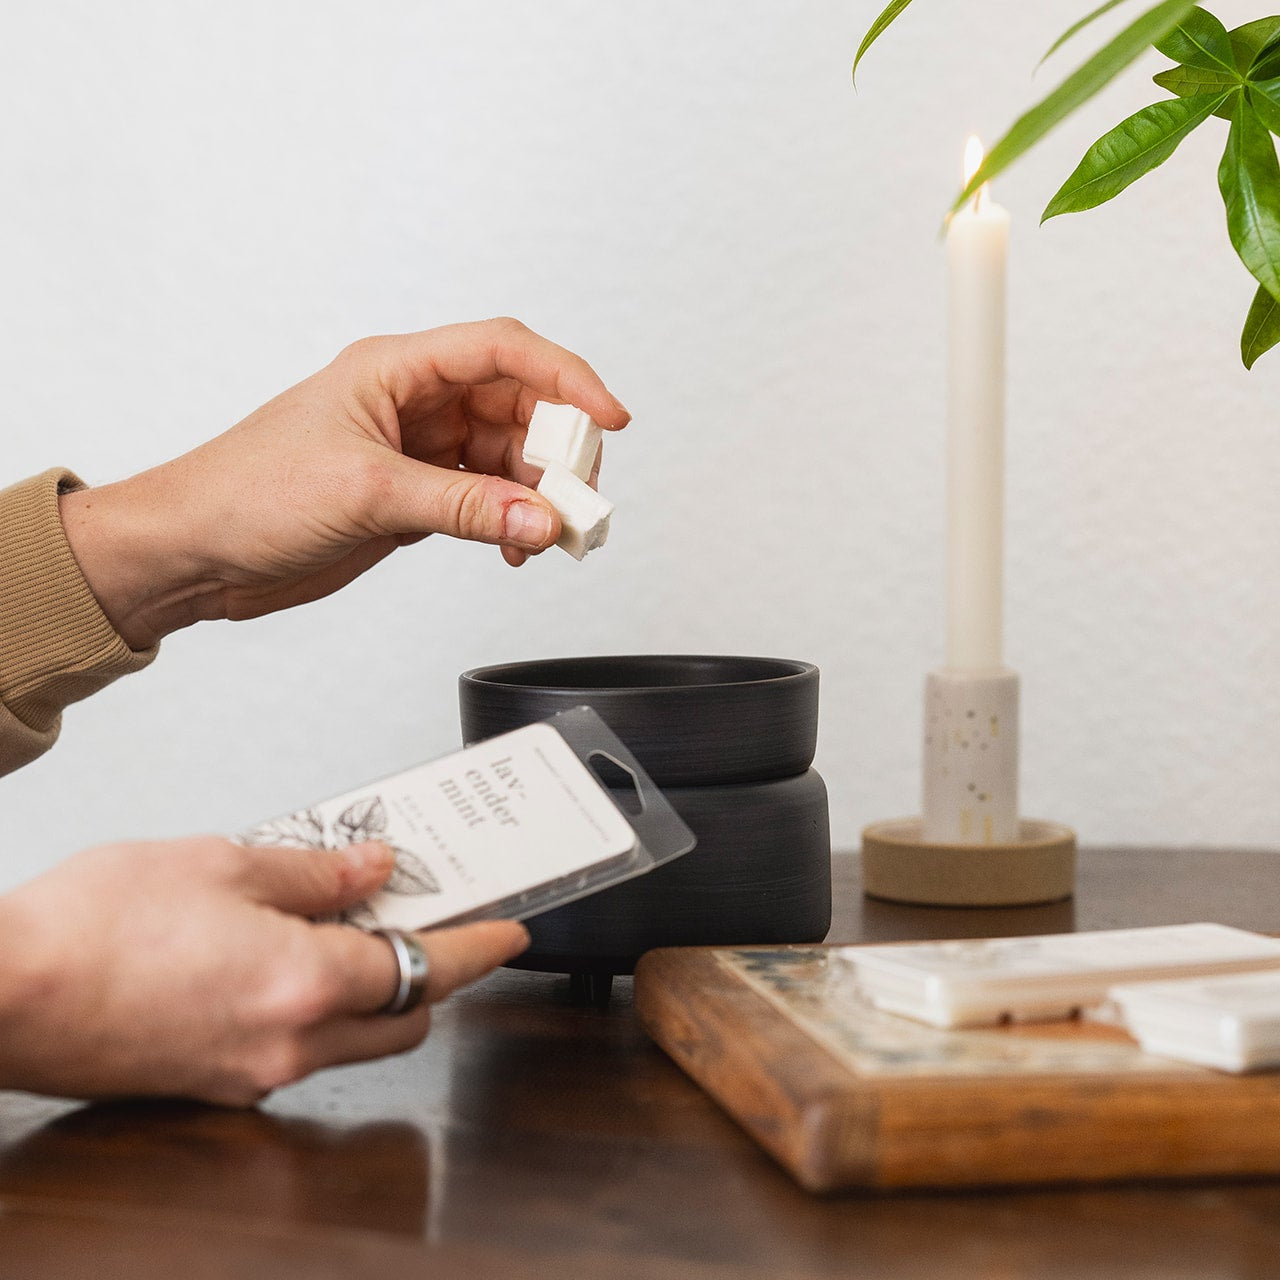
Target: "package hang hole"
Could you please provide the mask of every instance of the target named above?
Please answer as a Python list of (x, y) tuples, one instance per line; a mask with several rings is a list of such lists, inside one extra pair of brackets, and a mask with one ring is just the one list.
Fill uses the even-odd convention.
[(623, 811), (631, 817), (639, 816), (644, 810), (643, 799), (634, 773), (627, 767), (604, 752), (596, 751), (589, 756), (588, 764), (593, 773)]

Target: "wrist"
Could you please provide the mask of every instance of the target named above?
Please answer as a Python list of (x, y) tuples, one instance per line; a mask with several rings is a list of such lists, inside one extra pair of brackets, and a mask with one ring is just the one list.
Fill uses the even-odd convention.
[(147, 484), (151, 472), (120, 483), (65, 493), (59, 497), (60, 514), (68, 544), (81, 572), (105, 616), (130, 649), (140, 651), (151, 648), (166, 635), (197, 620), (192, 602), (199, 591), (197, 575), (174, 536), (179, 521), (153, 496), (164, 484)]

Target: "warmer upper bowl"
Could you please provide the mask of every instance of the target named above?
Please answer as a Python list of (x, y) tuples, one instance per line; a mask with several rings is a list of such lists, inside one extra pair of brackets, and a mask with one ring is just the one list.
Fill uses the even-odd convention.
[(819, 670), (811, 663), (775, 658), (700, 655), (628, 655), (564, 658), (503, 664), (470, 670), (460, 677), (459, 695), (463, 740), (469, 744), (583, 704), (592, 706), (627, 745), (659, 786), (694, 786), (754, 782), (801, 774), (810, 767), (816, 748)]

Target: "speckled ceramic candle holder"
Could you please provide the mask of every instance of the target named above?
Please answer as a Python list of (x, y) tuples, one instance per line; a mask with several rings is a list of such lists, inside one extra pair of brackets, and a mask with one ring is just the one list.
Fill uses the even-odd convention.
[(863, 891), (872, 897), (923, 905), (968, 906), (1006, 906), (1053, 902), (1069, 897), (1074, 889), (1075, 833), (1061, 824), (1019, 818), (1019, 676), (1011, 670), (1000, 668), (983, 671), (935, 670), (926, 679), (923, 760), (923, 817), (875, 823), (863, 832)]

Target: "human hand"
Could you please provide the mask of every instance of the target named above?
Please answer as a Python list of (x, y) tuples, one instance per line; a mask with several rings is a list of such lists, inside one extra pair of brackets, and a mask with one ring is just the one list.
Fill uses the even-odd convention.
[(313, 923), (307, 916), (333, 913), (368, 896), (386, 880), (394, 863), (384, 845), (357, 845), (337, 852), (247, 847), (206, 836), (176, 841), (119, 844), (90, 849), (0, 899), (0, 1087), (83, 1098), (125, 1095), (181, 1096), (230, 1105), (250, 1105), (272, 1090), (323, 1067), (407, 1051), (429, 1031), (430, 1005), (519, 953), (528, 945), (528, 932), (515, 921), (491, 921), (419, 935), (431, 962), (424, 1004), (401, 1016), (378, 1015), (396, 989), (399, 969), (388, 942), (346, 925)]
[(572, 403), (611, 431), (625, 426), (630, 416), (586, 362), (510, 318), (357, 341), (325, 368), (263, 406), (229, 431), (182, 457), (118, 484), (66, 494), (59, 500), (71, 549), (106, 615), (133, 650), (148, 648), (169, 632), (203, 619), (255, 617), (329, 595), (403, 544), (436, 532), (498, 545), (513, 566), (555, 543), (561, 525), (553, 508), (532, 489), (542, 474), (521, 458), (526, 427), (538, 399)]

